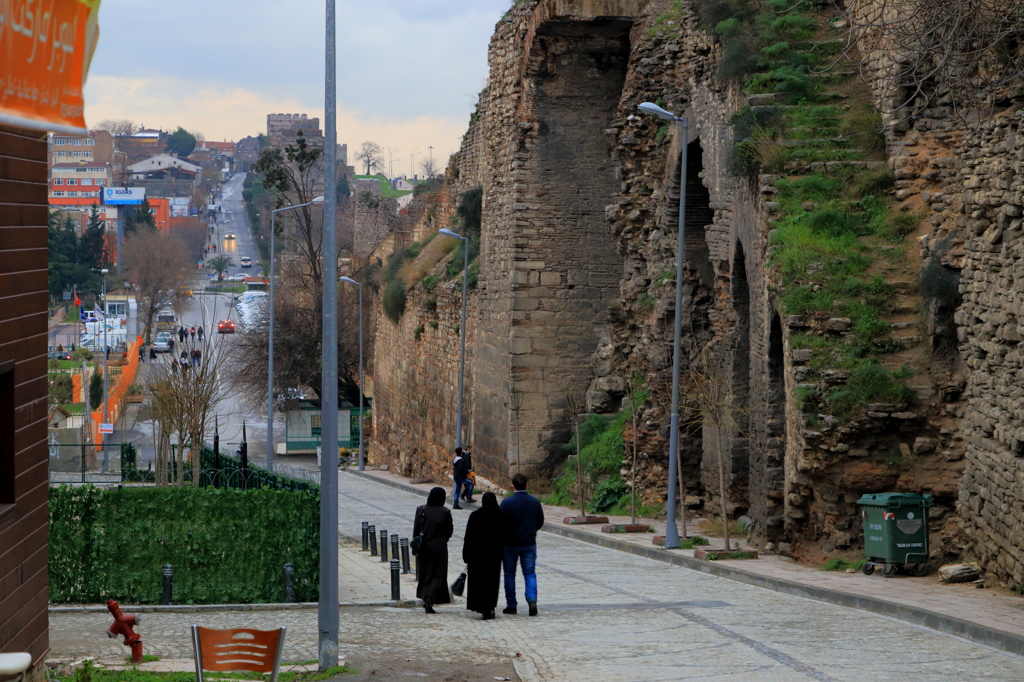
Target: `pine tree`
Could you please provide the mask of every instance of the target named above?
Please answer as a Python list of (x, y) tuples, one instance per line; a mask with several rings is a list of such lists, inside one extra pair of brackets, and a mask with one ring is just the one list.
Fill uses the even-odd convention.
[(93, 204), (90, 212), (86, 229), (79, 241), (79, 258), (81, 263), (93, 269), (99, 269), (107, 266), (108, 262), (105, 252), (105, 226), (97, 204)]
[(156, 222), (147, 199), (144, 198), (141, 204), (127, 213), (124, 219), (124, 232), (125, 236), (144, 230), (155, 232), (157, 228)]
[(97, 410), (102, 405), (103, 399), (103, 380), (102, 373), (97, 370), (91, 375), (89, 387), (89, 397), (90, 409), (93, 411)]

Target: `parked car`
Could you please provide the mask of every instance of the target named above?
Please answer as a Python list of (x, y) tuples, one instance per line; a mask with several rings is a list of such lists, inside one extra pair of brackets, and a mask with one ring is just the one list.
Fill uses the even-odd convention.
[(229, 281), (236, 282), (240, 282), (246, 279), (247, 275), (239, 273), (230, 276), (226, 279)]
[(58, 350), (54, 347), (49, 347), (47, 355), (48, 360), (72, 360), (71, 352), (66, 350)]
[(217, 326), (218, 333), (224, 334), (225, 333), (235, 333), (235, 324), (231, 319), (227, 319), (219, 321)]
[(170, 344), (172, 337), (172, 333), (170, 332), (164, 331), (157, 334), (153, 342), (152, 347), (155, 352), (170, 352), (171, 348)]

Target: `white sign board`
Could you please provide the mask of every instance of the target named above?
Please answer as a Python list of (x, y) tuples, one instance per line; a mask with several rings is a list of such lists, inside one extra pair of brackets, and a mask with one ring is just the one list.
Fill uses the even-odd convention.
[(103, 195), (104, 203), (110, 205), (140, 205), (145, 198), (145, 188), (139, 187), (108, 187), (103, 189)]
[(98, 426), (98, 432), (102, 434), (113, 434), (113, 423), (100, 423)]

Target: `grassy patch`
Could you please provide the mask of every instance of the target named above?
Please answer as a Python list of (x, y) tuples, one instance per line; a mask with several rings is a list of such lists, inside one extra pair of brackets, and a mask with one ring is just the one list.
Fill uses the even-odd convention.
[(696, 535), (680, 541), (680, 548), (685, 549), (693, 549), (698, 546), (706, 546), (710, 545), (710, 541), (706, 538), (700, 535)]
[(822, 571), (845, 571), (849, 569), (859, 570), (866, 561), (863, 559), (852, 561), (848, 561), (838, 557), (827, 560), (821, 568)]
[[(194, 672), (158, 672), (132, 668), (124, 670), (111, 670), (94, 667), (92, 661), (87, 660), (83, 666), (78, 668), (70, 675), (55, 674), (52, 679), (56, 682), (195, 682), (196, 676)], [(289, 671), (288, 664), (282, 664), (282, 669), (277, 678), (282, 682), (317, 682), (341, 675), (355, 673), (355, 670), (346, 666), (337, 666), (324, 671), (294, 668)], [(240, 671), (238, 672), (205, 672), (203, 676), (213, 679), (257, 680), (270, 679), (269, 674)], [(144, 655), (143, 662), (160, 660), (156, 656)], [(315, 660), (311, 663), (295, 664), (295, 666), (316, 665)]]
[[(717, 537), (724, 537), (722, 521), (719, 519), (709, 519), (701, 522), (700, 527), (702, 531), (707, 535)], [(736, 520), (729, 523), (729, 532), (731, 537), (746, 537), (748, 533), (747, 528)]]

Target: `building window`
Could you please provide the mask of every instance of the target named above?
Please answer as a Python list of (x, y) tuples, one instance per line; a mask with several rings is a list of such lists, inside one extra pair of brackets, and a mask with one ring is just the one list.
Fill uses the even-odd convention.
[(54, 178), (53, 180), (53, 184), (56, 185), (63, 185), (64, 183), (64, 179), (62, 178)]
[(103, 187), (105, 184), (105, 180), (103, 179), (95, 179), (95, 184), (100, 187)]
[(91, 151), (87, 151), (82, 153), (85, 158), (92, 159), (93, 155)]
[(63, 151), (57, 151), (53, 152), (53, 157), (63, 157), (65, 156), (65, 152)]
[(75, 185), (79, 184), (79, 180), (76, 178), (68, 178), (67, 180), (67, 184), (70, 185)]
[(87, 146), (95, 146), (95, 139), (90, 138), (90, 139), (85, 140), (83, 141), (86, 147)]
[(65, 196), (66, 193), (62, 191), (56, 191), (51, 194), (55, 197), (61, 197)]
[(93, 179), (91, 178), (83, 178), (81, 181), (81, 185), (92, 185), (93, 183)]
[(15, 400), (14, 361), (0, 362), (0, 514), (16, 502), (15, 480)]

